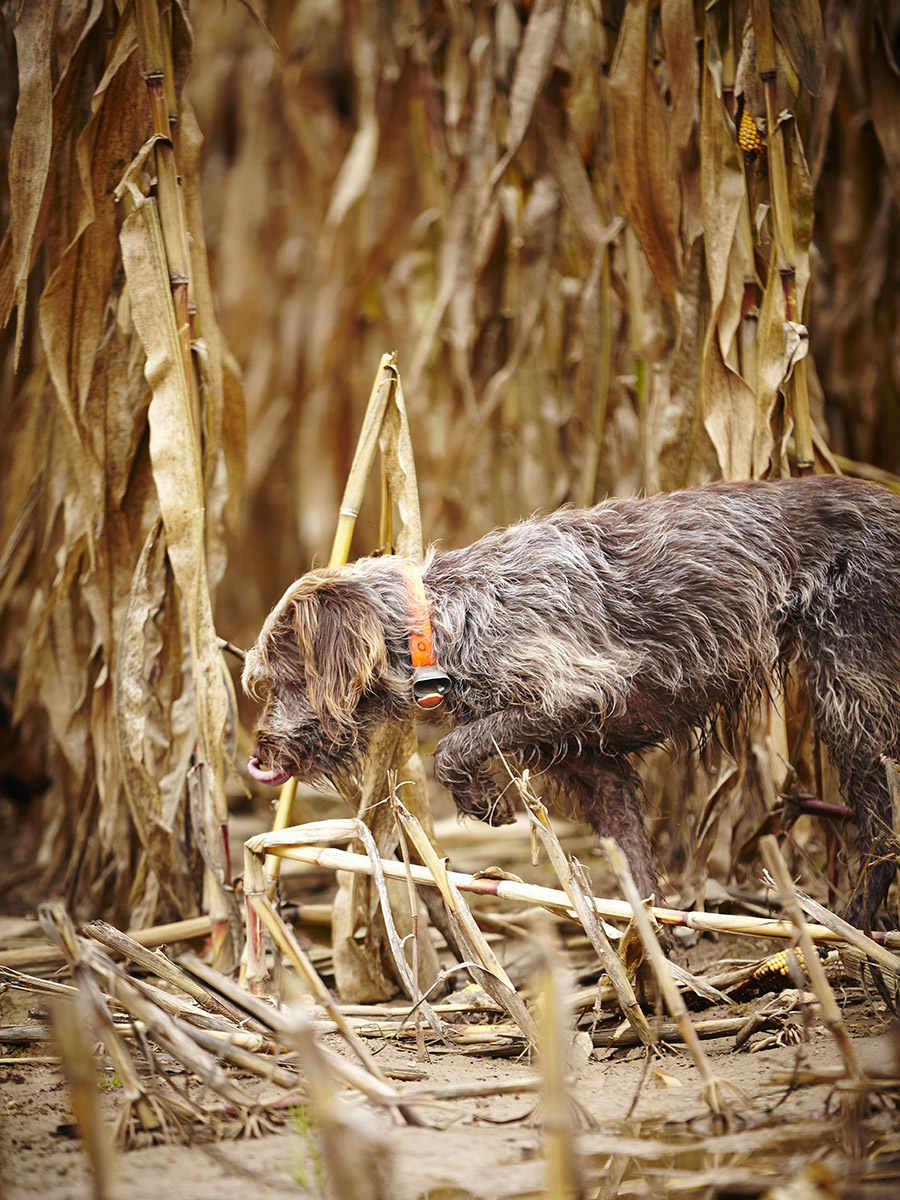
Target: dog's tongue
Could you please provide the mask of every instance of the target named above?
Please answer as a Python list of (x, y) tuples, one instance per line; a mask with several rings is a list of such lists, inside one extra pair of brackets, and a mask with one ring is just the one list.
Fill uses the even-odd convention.
[(250, 757), (248, 764), (248, 770), (251, 776), (259, 782), (277, 787), (283, 785), (290, 777), (290, 773), (274, 768), (267, 770), (261, 767), (258, 757), (254, 755)]

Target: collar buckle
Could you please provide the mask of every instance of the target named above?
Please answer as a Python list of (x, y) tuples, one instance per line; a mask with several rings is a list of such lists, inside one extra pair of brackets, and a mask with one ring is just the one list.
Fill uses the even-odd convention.
[(446, 693), (450, 690), (451, 680), (440, 668), (434, 665), (423, 665), (415, 668), (413, 672), (413, 693), (416, 704), (423, 709), (433, 709), (442, 706)]

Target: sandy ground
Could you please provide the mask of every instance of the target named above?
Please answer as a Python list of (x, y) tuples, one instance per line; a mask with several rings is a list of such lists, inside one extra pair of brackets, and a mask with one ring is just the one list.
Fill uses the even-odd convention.
[[(819, 1025), (804, 1046), (778, 1046), (755, 1053), (734, 1051), (731, 1037), (705, 1043), (712, 1067), (733, 1110), (730, 1127), (721, 1131), (711, 1119), (697, 1072), (684, 1050), (673, 1050), (648, 1068), (639, 1049), (611, 1055), (598, 1049), (579, 1067), (573, 1091), (575, 1138), (589, 1196), (648, 1196), (680, 1194), (716, 1196), (783, 1195), (773, 1189), (793, 1182), (798, 1200), (844, 1196), (876, 1198), (900, 1196), (900, 1120), (894, 1107), (875, 1101), (863, 1117), (853, 1101), (825, 1086), (792, 1090), (771, 1084), (773, 1073), (801, 1064), (819, 1069), (839, 1062), (831, 1036)], [(364, 1105), (355, 1106), (350, 1118), (374, 1136), (390, 1195), (398, 1200), (463, 1197), (503, 1198), (546, 1195), (546, 1134), (540, 1098), (530, 1091), (511, 1095), (414, 1104), (421, 1126), (406, 1125)], [(200, 1139), (190, 1146), (164, 1145), (131, 1150), (119, 1156), (116, 1196), (124, 1200), (175, 1194), (188, 1200), (251, 1200), (255, 1197), (322, 1194), (327, 1175), (310, 1136), (289, 1120), (280, 1131), (254, 1138)], [(26, 1061), (0, 1068), (0, 1158), (3, 1196), (11, 1200), (79, 1200), (94, 1194), (85, 1156), (73, 1131), (67, 1087), (55, 1065)], [(520, 1079), (533, 1071), (527, 1062), (434, 1049), (423, 1063), (412, 1049), (376, 1039), (370, 1043), (381, 1066), (401, 1090), (412, 1093), (426, 1086)], [(863, 1061), (883, 1067), (897, 1055), (886, 1021), (864, 1004), (846, 1014)], [(108, 1073), (102, 1091), (104, 1108), (112, 1118), (121, 1099)], [(233, 1078), (252, 1091), (260, 1085), (234, 1070)], [(343, 1053), (336, 1035), (325, 1041)], [(27, 1052), (36, 1057), (42, 1047), (32, 1045)]]

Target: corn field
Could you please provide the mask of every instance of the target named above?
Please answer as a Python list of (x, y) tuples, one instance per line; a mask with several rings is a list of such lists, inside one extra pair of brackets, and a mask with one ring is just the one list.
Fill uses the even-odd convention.
[[(446, 0), (276, 0), (187, 5), (186, 0), (3, 3), (0, 309), (3, 319), (0, 389), (0, 701), (3, 792), (34, 834), (28, 864), (84, 915), (105, 914), (134, 928), (208, 908), (224, 923), (232, 910), (225, 840), (229, 799), (242, 791), (234, 759), (253, 712), (238, 701), (215, 638), (246, 645), (287, 583), (327, 553), (372, 378), (384, 350), (396, 350), (409, 411), (426, 539), (455, 545), (537, 509), (724, 478), (839, 470), (899, 485), (900, 9), (888, 3), (648, 0)], [(740, 803), (757, 819), (782, 782), (766, 747), (713, 785), (666, 769), (668, 804), (657, 838), (672, 867), (686, 867), (674, 837), (689, 801), (722, 815)], [(377, 495), (364, 505), (355, 552), (377, 545)], [(726, 869), (739, 828), (721, 851)]]

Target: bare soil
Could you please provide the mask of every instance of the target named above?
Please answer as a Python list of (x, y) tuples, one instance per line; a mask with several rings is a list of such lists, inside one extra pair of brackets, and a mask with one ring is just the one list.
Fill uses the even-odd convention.
[[(817, 1028), (803, 1047), (778, 1047), (754, 1053), (734, 1053), (730, 1037), (706, 1044), (714, 1069), (733, 1103), (732, 1127), (726, 1132), (713, 1126), (696, 1070), (683, 1051), (675, 1050), (648, 1072), (644, 1052), (632, 1050), (614, 1058), (594, 1055), (580, 1070), (572, 1094), (579, 1110), (577, 1144), (596, 1195), (599, 1184), (621, 1173), (621, 1184), (608, 1195), (666, 1195), (674, 1185), (688, 1194), (729, 1195), (763, 1195), (790, 1179), (811, 1179), (824, 1189), (797, 1195), (896, 1197), (900, 1188), (900, 1122), (890, 1105), (848, 1123), (848, 1102), (826, 1086), (793, 1090), (771, 1084), (775, 1070), (789, 1071), (800, 1062), (818, 1069), (839, 1064), (830, 1035)], [(546, 1182), (540, 1102), (532, 1092), (414, 1106), (423, 1126), (412, 1127), (371, 1112), (384, 1144), (385, 1164), (395, 1200), (460, 1196), (500, 1198), (543, 1195)], [(265, 1196), (317, 1194), (324, 1178), (312, 1150), (315, 1140), (288, 1120), (282, 1130), (262, 1136), (133, 1149), (120, 1156), (117, 1196), (127, 1200), (175, 1194), (188, 1200), (234, 1200)], [(90, 1172), (73, 1128), (67, 1087), (55, 1065), (26, 1062), (3, 1069), (1, 1126), (3, 1195), (10, 1200), (76, 1200), (93, 1195)], [(529, 1069), (522, 1062), (432, 1051), (429, 1062), (418, 1062), (415, 1051), (387, 1043), (375, 1045), (381, 1067), (411, 1093), (424, 1085), (520, 1079)], [(883, 1023), (861, 1013), (853, 1031), (855, 1042), (868, 1062), (881, 1066), (896, 1052)], [(114, 1085), (104, 1088), (104, 1104), (111, 1118), (119, 1102)], [(232, 1073), (249, 1091), (264, 1091), (252, 1077)], [(325, 1041), (343, 1053), (339, 1039), (329, 1036)]]

